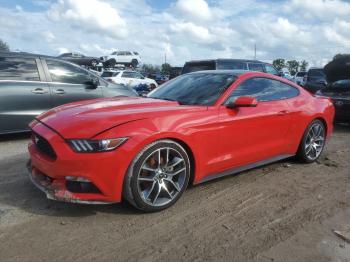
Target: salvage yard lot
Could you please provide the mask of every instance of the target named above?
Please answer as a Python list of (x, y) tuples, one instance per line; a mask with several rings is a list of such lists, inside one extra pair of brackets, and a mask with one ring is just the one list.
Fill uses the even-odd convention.
[(25, 165), (28, 158), (26, 151), (28, 136), (9, 136), (0, 139), (0, 261), (92, 261), (96, 258), (100, 261), (170, 261), (223, 260), (227, 259), (241, 261), (290, 261), (350, 261), (350, 245), (333, 234), (332, 230), (350, 230), (350, 126), (337, 125), (333, 136), (320, 160), (310, 165), (300, 164), (291, 159), (239, 174), (189, 188), (181, 199), (170, 209), (158, 213), (146, 214), (139, 212), (125, 204), (96, 206), (78, 205), (56, 202), (46, 199), (44, 194), (37, 190), (28, 179)]

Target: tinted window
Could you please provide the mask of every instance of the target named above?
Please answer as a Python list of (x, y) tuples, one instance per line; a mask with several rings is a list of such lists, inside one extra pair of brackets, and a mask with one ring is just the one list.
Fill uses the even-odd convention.
[(274, 75), (278, 75), (278, 72), (273, 66), (266, 64), (265, 65), (266, 72)]
[(264, 72), (264, 69), (263, 64), (255, 63), (249, 63), (249, 70), (254, 71)]
[(70, 64), (58, 61), (52, 60), (46, 60), (47, 65), (53, 82), (69, 83), (74, 84), (87, 84), (91, 82), (91, 77), (89, 73), (81, 68), (77, 66), (74, 66)]
[(213, 105), (222, 94), (233, 82), (237, 78), (233, 75), (228, 73), (222, 74), (210, 73), (197, 73), (193, 74), (188, 74), (180, 76), (176, 78), (171, 81), (167, 82), (149, 94), (149, 97), (154, 98), (177, 101), (181, 104), (192, 105), (207, 105), (205, 106)]
[(241, 96), (251, 96), (256, 97), (258, 101), (269, 101), (285, 99), (294, 97), (299, 94), (299, 90), (293, 87), (283, 83), (279, 81), (274, 80), (265, 78), (252, 78), (245, 81), (241, 84), (234, 90), (230, 96), (228, 101), (233, 101), (237, 98)]
[(217, 69), (224, 69), (241, 70), (248, 70), (246, 62), (234, 61), (219, 61), (217, 65)]
[(104, 71), (101, 76), (102, 77), (112, 77), (116, 76), (119, 72), (116, 72)]
[(310, 75), (308, 76), (319, 77), (325, 77), (325, 75), (323, 69), (310, 69), (308, 74)]
[(298, 72), (297, 75), (297, 77), (302, 77), (306, 75), (306, 72)]
[(343, 90), (350, 91), (350, 80), (348, 79), (344, 80), (340, 80), (335, 82), (330, 86), (332, 90), (333, 89), (338, 90)]
[(200, 62), (190, 63), (186, 63), (183, 69), (182, 74), (186, 74), (187, 73), (199, 71), (206, 70), (213, 70), (217, 69), (215, 68), (216, 66), (214, 61), (209, 61), (211, 62)]
[(141, 78), (141, 75), (136, 72), (123, 72), (122, 77), (125, 78)]
[(18, 80), (35, 81), (39, 81), (39, 75), (36, 62), (35, 59), (24, 58), (10, 57), (0, 57), (0, 79), (3, 80)]

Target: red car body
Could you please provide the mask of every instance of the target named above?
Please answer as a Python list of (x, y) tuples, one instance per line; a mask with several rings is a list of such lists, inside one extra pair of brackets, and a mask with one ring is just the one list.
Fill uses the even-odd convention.
[[(326, 127), (327, 139), (332, 134), (333, 128), (334, 107), (329, 99), (314, 96), (292, 82), (272, 75), (255, 72), (241, 74), (221, 96), (213, 106), (192, 106), (180, 105), (176, 102), (134, 97), (124, 97), (101, 99), (72, 103), (55, 108), (41, 115), (31, 123), (30, 127), (34, 133), (45, 139), (52, 147), (58, 156), (55, 160), (41, 152), (32, 140), (29, 145), (31, 177), (36, 185), (46, 192), (49, 198), (73, 202), (120, 202), (122, 198), (123, 182), (130, 164), (138, 153), (148, 144), (164, 138), (174, 140), (185, 147), (190, 156), (193, 169), (192, 182), (196, 184), (218, 177), (295, 155), (306, 128), (315, 119), (321, 119)], [(300, 90), (298, 97), (277, 101), (259, 102), (257, 107), (228, 108), (223, 105), (228, 96), (242, 81), (255, 76), (273, 79), (287, 83)], [(73, 151), (66, 139), (100, 139), (128, 136), (128, 141), (114, 151), (101, 153), (78, 153)], [(73, 193), (66, 189), (66, 176), (88, 178), (98, 189), (99, 193)]]

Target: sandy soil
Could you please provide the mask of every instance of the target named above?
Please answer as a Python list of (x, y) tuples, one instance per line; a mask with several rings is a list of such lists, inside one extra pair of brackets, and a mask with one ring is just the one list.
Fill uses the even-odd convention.
[(28, 138), (21, 136), (4, 137), (0, 142), (0, 261), (177, 261), (350, 261), (350, 244), (334, 235), (332, 230), (350, 230), (350, 126), (337, 126), (335, 133), (318, 163), (307, 165), (297, 163), (292, 159), (189, 188), (176, 205), (160, 213), (148, 214), (140, 213), (126, 204), (99, 206), (77, 205), (50, 201), (32, 185), (26, 174), (25, 164), (27, 159), (26, 146)]

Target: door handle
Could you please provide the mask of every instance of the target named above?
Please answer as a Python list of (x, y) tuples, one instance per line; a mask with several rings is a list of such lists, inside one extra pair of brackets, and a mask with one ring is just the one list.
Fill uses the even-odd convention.
[(59, 94), (65, 94), (65, 91), (62, 89), (58, 89), (53, 91), (56, 95), (57, 94), (61, 95)]
[(38, 88), (31, 90), (32, 93), (37, 94), (43, 94), (47, 93), (47, 91), (41, 88)]
[(287, 110), (281, 110), (283, 111), (279, 111), (277, 114), (277, 115), (282, 116), (287, 114), (290, 112)]

